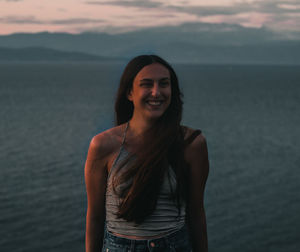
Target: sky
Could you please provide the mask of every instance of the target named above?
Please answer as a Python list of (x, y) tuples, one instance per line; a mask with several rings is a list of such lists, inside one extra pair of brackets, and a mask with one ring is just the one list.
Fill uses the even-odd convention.
[(112, 33), (119, 33), (137, 30), (149, 27), (166, 26), (176, 26), (181, 24), (190, 22), (195, 23), (220, 23), (237, 24), (247, 27), (265, 27), (277, 31), (285, 31), (300, 32), (300, 0), (0, 0), (0, 35), (23, 32), (24, 33), (49, 32), (58, 32), (79, 33), (89, 31), (95, 31)]

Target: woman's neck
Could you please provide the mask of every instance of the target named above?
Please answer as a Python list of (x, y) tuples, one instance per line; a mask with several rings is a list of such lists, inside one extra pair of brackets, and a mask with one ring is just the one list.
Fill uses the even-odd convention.
[(133, 136), (140, 136), (150, 128), (153, 126), (154, 122), (152, 121), (141, 120), (136, 118), (137, 117), (133, 117), (129, 122), (129, 129), (130, 131)]

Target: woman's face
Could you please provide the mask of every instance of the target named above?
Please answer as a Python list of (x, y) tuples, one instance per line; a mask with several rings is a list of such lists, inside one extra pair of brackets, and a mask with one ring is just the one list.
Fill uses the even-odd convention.
[(163, 115), (166, 110), (170, 104), (171, 100), (171, 80), (169, 71), (166, 67), (159, 63), (153, 63), (142, 68), (140, 72), (136, 76), (133, 82), (133, 86), (128, 95), (128, 100), (132, 101), (134, 106), (134, 112), (133, 116), (139, 116), (149, 119), (154, 119), (158, 118)]

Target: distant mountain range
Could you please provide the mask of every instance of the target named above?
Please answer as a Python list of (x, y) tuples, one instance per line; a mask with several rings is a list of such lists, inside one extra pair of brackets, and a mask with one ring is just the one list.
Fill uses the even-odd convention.
[[(279, 34), (264, 28), (246, 28), (238, 25), (218, 24), (210, 24), (188, 23), (180, 26), (158, 27), (120, 34), (94, 33), (69, 34), (65, 33), (54, 33), (16, 34), (0, 36), (0, 61), (7, 60), (82, 60), (95, 61), (127, 59), (131, 58), (139, 54), (147, 54), (151, 53), (160, 55), (171, 62), (182, 63), (200, 63), (223, 64), (229, 63), (240, 64), (300, 64), (300, 40), (287, 38), (284, 34)], [(294, 38), (298, 38), (296, 32)]]
[(122, 59), (103, 57), (84, 53), (76, 52), (66, 52), (58, 50), (51, 49), (39, 47), (16, 48), (18, 49), (0, 47), (0, 62), (7, 61), (65, 61), (90, 61), (105, 62), (118, 61)]

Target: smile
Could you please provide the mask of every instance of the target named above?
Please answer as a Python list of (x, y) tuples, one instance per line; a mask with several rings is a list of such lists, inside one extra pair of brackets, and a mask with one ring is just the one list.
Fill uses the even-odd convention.
[(147, 101), (147, 103), (154, 106), (158, 106), (162, 104), (164, 102), (162, 101)]

